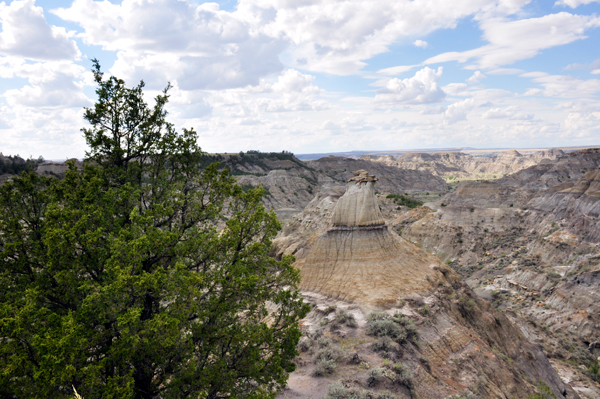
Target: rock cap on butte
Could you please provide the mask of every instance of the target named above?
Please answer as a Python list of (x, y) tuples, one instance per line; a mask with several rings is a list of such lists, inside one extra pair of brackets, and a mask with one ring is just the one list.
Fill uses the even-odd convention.
[(380, 210), (375, 194), (374, 185), (379, 179), (374, 176), (370, 176), (366, 170), (359, 170), (354, 173), (354, 177), (350, 178), (347, 185), (346, 192), (339, 200), (335, 208), (332, 218), (332, 225), (338, 227), (364, 227), (369, 226), (384, 225), (385, 222)]

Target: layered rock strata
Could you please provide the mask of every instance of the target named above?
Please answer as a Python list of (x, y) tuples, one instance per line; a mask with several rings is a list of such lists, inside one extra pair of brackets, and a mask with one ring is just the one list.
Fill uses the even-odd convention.
[(391, 233), (386, 226), (374, 192), (374, 185), (377, 179), (363, 171), (358, 171), (349, 181), (345, 195), (340, 198), (333, 212), (331, 227), (314, 244), (308, 256), (296, 264), (302, 275), (301, 288), (350, 301), (358, 300), (373, 305), (394, 305), (398, 299), (411, 293), (431, 290), (431, 284), (426, 278), (437, 273), (428, 265), (434, 266), (438, 264), (437, 259), (413, 246)]

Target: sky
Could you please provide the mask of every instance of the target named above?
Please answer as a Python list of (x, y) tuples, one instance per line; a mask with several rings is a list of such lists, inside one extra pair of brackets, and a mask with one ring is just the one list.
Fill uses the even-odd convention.
[(148, 103), (171, 82), (168, 120), (178, 128), (195, 128), (201, 148), (207, 152), (290, 151), (298, 154), (343, 151), (379, 151), (416, 148), (530, 148), (600, 144), (600, 0), (387, 0), (225, 0), (207, 3), (200, 0), (17, 0), (0, 2), (0, 153), (56, 159), (85, 156), (86, 144), (80, 129), (87, 126), (83, 116), (84, 108), (94, 105), (96, 86), (91, 72), (92, 60), (97, 57), (105, 74), (124, 79), (131, 88), (144, 80)]

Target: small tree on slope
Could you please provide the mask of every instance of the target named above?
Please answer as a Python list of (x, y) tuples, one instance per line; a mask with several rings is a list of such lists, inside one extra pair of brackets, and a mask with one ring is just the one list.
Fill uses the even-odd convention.
[(279, 228), (275, 214), (264, 209), (260, 201), (263, 192), (258, 189), (244, 193), (226, 171), (219, 173), (215, 164), (200, 170), (200, 152), (193, 129), (177, 133), (166, 120), (167, 89), (151, 108), (142, 99), (143, 83), (130, 90), (117, 78), (104, 79), (96, 60), (93, 70), (97, 85), (98, 102), (84, 113), (92, 127), (83, 130), (90, 149), (83, 171), (71, 164), (63, 181), (27, 172), (0, 187), (0, 398), (72, 397), (73, 387), (85, 398), (243, 398), (273, 397), (295, 366), (292, 362), (300, 335), (298, 321), (308, 312), (297, 291), (299, 274), (291, 265), (291, 256), (278, 261), (269, 256), (272, 238)]

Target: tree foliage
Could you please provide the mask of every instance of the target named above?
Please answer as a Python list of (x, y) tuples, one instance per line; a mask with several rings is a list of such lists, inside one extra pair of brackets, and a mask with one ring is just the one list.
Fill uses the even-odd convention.
[(84, 398), (178, 398), (273, 397), (295, 366), (292, 361), (300, 335), (298, 321), (308, 312), (297, 291), (299, 274), (292, 266), (292, 256), (279, 261), (269, 256), (271, 240), (280, 227), (273, 212), (266, 212), (260, 201), (264, 192), (260, 188), (244, 192), (226, 170), (219, 172), (216, 165), (200, 168), (202, 155), (193, 129), (178, 133), (166, 119), (167, 88), (150, 107), (143, 99), (143, 82), (131, 89), (115, 77), (104, 79), (97, 61), (93, 63), (99, 101), (84, 113), (91, 126), (83, 131), (90, 149), (82, 170), (71, 163), (64, 179), (60, 180), (26, 172), (0, 187), (0, 398), (72, 397), (74, 387)]

